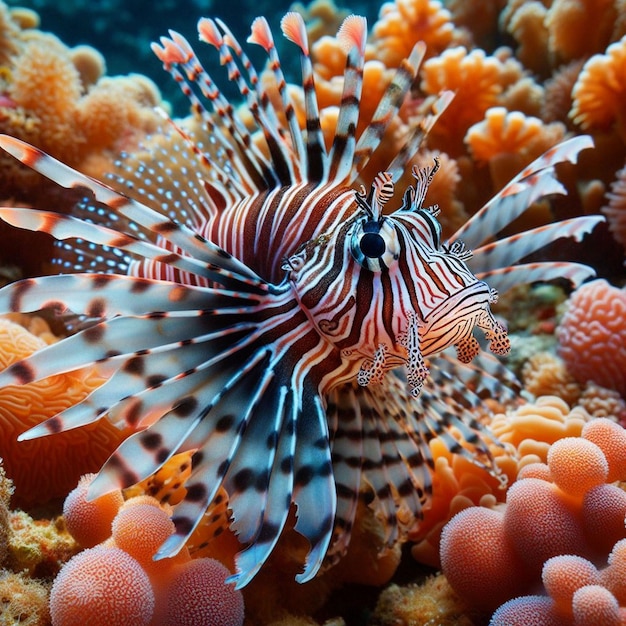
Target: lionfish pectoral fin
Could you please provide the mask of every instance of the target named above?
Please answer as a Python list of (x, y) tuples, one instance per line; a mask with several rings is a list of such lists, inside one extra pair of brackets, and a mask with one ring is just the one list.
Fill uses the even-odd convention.
[[(204, 266), (204, 271), (212, 271), (212, 279), (225, 285), (237, 284), (264, 291), (266, 284), (247, 266), (218, 246), (193, 231), (185, 225), (171, 219), (141, 203), (114, 190), (110, 187), (71, 168), (35, 147), (8, 135), (0, 135), (0, 147), (20, 161), (58, 184), (67, 188), (83, 187), (91, 191), (97, 200), (110, 208), (112, 212), (128, 218), (149, 232), (160, 235), (189, 254), (181, 259), (195, 266)], [(32, 219), (19, 210), (7, 209), (0, 216), (26, 229), (49, 231), (53, 236), (56, 228), (62, 238), (80, 236), (76, 231), (86, 233), (87, 241), (92, 234), (96, 240), (92, 243), (101, 244), (103, 238), (107, 239), (107, 229), (58, 214), (34, 211)], [(128, 234), (109, 231), (106, 244), (115, 247), (139, 247), (138, 254), (144, 255), (142, 242)], [(162, 249), (161, 256), (166, 259), (166, 249)]]
[(525, 168), (507, 185), (482, 208), (476, 213), (451, 237), (449, 242), (459, 239), (463, 240), (467, 247), (474, 250), (493, 235), (499, 232), (519, 216), (536, 200), (549, 194), (564, 193), (564, 188), (554, 176), (554, 165), (566, 161), (575, 163), (580, 151), (593, 147), (593, 142), (590, 136), (583, 135), (571, 138), (551, 148)]
[(420, 343), (419, 332), (421, 323), (416, 313), (410, 313), (408, 316), (408, 323), (406, 331), (399, 336), (399, 343), (407, 350), (407, 356), (405, 365), (407, 372), (407, 380), (413, 397), (417, 397), (419, 394), (425, 381), (430, 373), (420, 349)]
[(508, 355), (510, 348), (510, 340), (506, 329), (503, 324), (497, 321), (489, 310), (484, 310), (479, 317), (476, 324), (484, 333), (486, 339), (489, 343), (489, 348), (492, 353), (502, 356)]
[(298, 444), (294, 457), (294, 491), (293, 500), (297, 508), (295, 530), (304, 536), (310, 542), (310, 551), (306, 558), (303, 572), (296, 576), (297, 582), (304, 583), (313, 578), (320, 568), (329, 546), (335, 519), (337, 503), (325, 409), (315, 389), (305, 389), (302, 395), (295, 427)]

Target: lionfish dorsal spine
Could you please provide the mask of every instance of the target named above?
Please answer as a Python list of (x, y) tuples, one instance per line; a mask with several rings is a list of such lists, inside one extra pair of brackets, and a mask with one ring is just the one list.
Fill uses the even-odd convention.
[(569, 139), (553, 147), (527, 166), (485, 205), (454, 233), (450, 240), (462, 239), (468, 247), (475, 249), (492, 235), (498, 233), (520, 215), (536, 200), (548, 194), (565, 194), (564, 186), (554, 177), (554, 166), (564, 161), (575, 163), (580, 151), (594, 146), (592, 139), (586, 135), (580, 135)]
[(300, 57), (301, 61), (302, 85), (304, 92), (306, 123), (307, 177), (308, 182), (318, 182), (327, 180), (328, 174), (328, 163), (320, 119), (320, 115), (315, 87), (315, 81), (312, 61), (310, 56), (306, 28), (304, 21), (301, 15), (293, 10), (284, 15), (281, 21), (281, 29), (286, 38), (300, 48), (301, 53)]
[[(174, 31), (170, 31), (170, 38), (160, 37), (161, 45), (153, 43), (152, 48), (157, 57), (163, 62), (164, 68), (174, 79), (190, 102), (194, 111), (201, 117), (210, 135), (215, 137), (225, 151), (228, 159), (236, 166), (232, 169), (233, 175), (240, 176), (250, 194), (271, 187), (275, 178), (272, 173), (270, 164), (254, 143), (248, 130), (235, 113), (232, 106), (200, 62), (189, 44), (184, 37)], [(222, 131), (202, 102), (192, 89), (194, 83), (210, 104), (217, 118), (228, 133), (228, 138)], [(184, 72), (178, 70), (179, 65)]]
[[(285, 139), (284, 130), (279, 122), (275, 111), (266, 93), (260, 90), (259, 78), (250, 61), (234, 36), (222, 22), (218, 22), (224, 34), (220, 34), (215, 21), (204, 17), (198, 24), (198, 29), (202, 40), (216, 48), (219, 52), (221, 64), (227, 67), (229, 80), (235, 83), (257, 125), (262, 131), (269, 150), (272, 166), (271, 171), (274, 176), (274, 183), (270, 186), (294, 184), (295, 176), (292, 154)], [(238, 67), (231, 50), (240, 61), (247, 74), (247, 81)]]
[(414, 47), (408, 59), (403, 60), (384, 93), (368, 125), (359, 138), (356, 146), (350, 175), (347, 182), (351, 184), (357, 178), (369, 161), (371, 156), (378, 146), (390, 120), (395, 116), (406, 94), (416, 78), (418, 70), (426, 51), (426, 45), (422, 42), (418, 42)]
[(347, 54), (343, 88), (334, 139), (328, 157), (330, 170), (329, 175), (330, 180), (342, 181), (347, 179), (352, 168), (356, 144), (356, 130), (359, 119), (360, 106), (363, 83), (363, 74), (367, 24), (364, 17), (351, 15), (344, 20), (339, 30), (337, 37)]
[(286, 81), (268, 22), (264, 17), (257, 17), (253, 22), (251, 28), (251, 34), (248, 39), (249, 42), (261, 45), (268, 55), (271, 69), (275, 78), (282, 105), (282, 109), (288, 124), (293, 148), (297, 155), (296, 163), (297, 167), (297, 179), (293, 182), (302, 182), (308, 161), (301, 130), (299, 126), (293, 103), (289, 96)]

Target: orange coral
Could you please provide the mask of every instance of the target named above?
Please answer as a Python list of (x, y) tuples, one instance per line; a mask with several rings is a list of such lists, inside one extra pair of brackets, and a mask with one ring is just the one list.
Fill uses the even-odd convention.
[[(9, 386), (4, 389), (0, 399), (0, 453), (7, 473), (14, 482), (16, 489), (14, 501), (23, 507), (65, 495), (75, 486), (79, 476), (85, 472), (97, 470), (124, 438), (124, 434), (105, 420), (84, 429), (75, 429), (55, 436), (54, 441), (49, 438), (40, 438), (32, 441), (16, 442), (17, 435), (79, 401), (103, 381), (89, 368), (37, 381), (21, 386)], [(0, 319), (0, 367), (3, 368), (45, 346), (45, 342), (18, 325), (5, 319)]]
[(498, 99), (503, 91), (509, 68), (500, 60), (494, 56), (487, 56), (483, 50), (476, 49), (469, 52), (463, 47), (455, 47), (444, 51), (441, 55), (427, 60), (423, 67), (421, 89), (428, 94), (435, 95), (446, 89), (456, 92), (454, 98), (431, 133), (428, 145), (440, 146), (454, 156), (462, 151), (462, 141), (468, 128), (481, 120), (488, 109), (499, 104)]
[(617, 15), (613, 0), (553, 0), (551, 7), (547, 13), (545, 22), (549, 32), (549, 50), (561, 63), (584, 57), (604, 49), (609, 42)]
[(408, 57), (416, 42), (423, 41), (427, 48), (427, 54), (436, 55), (453, 42), (455, 35), (454, 28), (449, 11), (437, 0), (397, 0), (393, 2), (386, 2), (381, 7), (378, 21), (374, 25), (372, 31), (372, 46), (368, 52), (368, 58), (377, 58), (388, 67), (398, 67), (401, 61)]
[(598, 279), (582, 286), (570, 297), (567, 309), (557, 330), (558, 352), (569, 370), (580, 383), (591, 380), (605, 387), (618, 391), (622, 396), (626, 396), (626, 310), (626, 291), (610, 285), (606, 280)]
[(495, 107), (487, 110), (484, 119), (470, 127), (465, 136), (465, 140), (476, 160), (489, 162), (492, 178), (495, 188), (501, 188), (521, 169), (548, 149), (561, 141), (565, 134), (565, 126), (559, 122), (548, 124), (537, 118), (526, 116), (518, 111), (508, 111), (503, 107)]
[(511, 10), (506, 23), (506, 30), (512, 35), (519, 45), (516, 51), (516, 56), (526, 67), (539, 74), (545, 74), (548, 45), (548, 31), (545, 24), (547, 10), (542, 2), (523, 2)]
[(571, 118), (585, 130), (594, 129), (600, 129), (607, 130), (613, 127), (623, 140), (626, 141), (626, 114), (623, 104), (626, 97), (626, 35), (620, 41), (610, 45), (604, 54), (597, 54), (591, 57), (585, 64), (573, 88), (573, 104), (570, 114)]

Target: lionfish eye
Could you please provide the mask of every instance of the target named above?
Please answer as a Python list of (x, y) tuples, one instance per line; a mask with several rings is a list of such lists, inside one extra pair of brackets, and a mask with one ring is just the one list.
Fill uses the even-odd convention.
[(397, 237), (395, 230), (389, 219), (385, 218), (381, 220), (369, 220), (357, 225), (352, 234), (350, 244), (352, 256), (363, 268), (378, 272), (390, 267), (398, 258), (399, 248)]

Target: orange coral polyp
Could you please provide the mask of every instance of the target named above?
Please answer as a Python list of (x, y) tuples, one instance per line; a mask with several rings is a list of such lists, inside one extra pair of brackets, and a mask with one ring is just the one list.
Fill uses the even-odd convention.
[(613, 123), (617, 123), (617, 130), (623, 139), (626, 139), (624, 100), (626, 96), (626, 35), (621, 40), (610, 45), (604, 54), (597, 54), (593, 56), (585, 63), (572, 91), (573, 105), (569, 116), (585, 130), (592, 129), (609, 129)]

